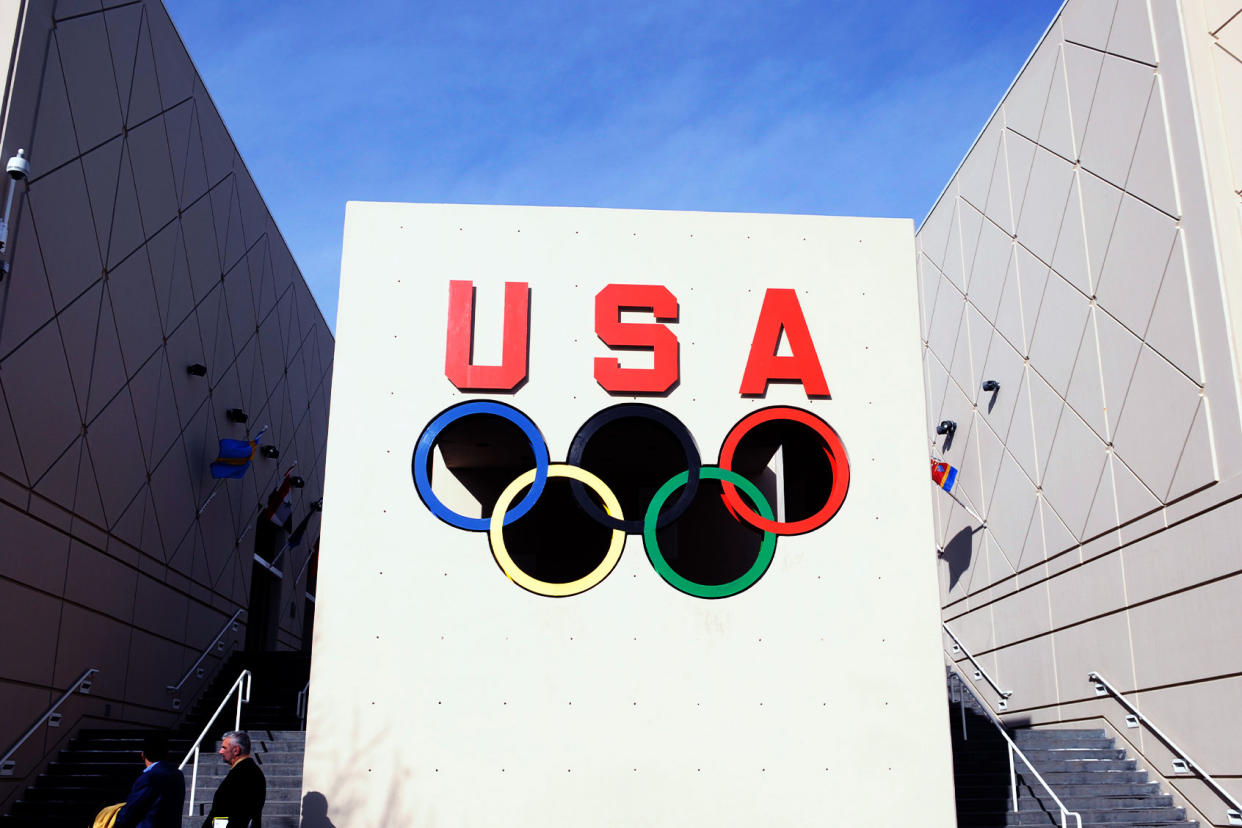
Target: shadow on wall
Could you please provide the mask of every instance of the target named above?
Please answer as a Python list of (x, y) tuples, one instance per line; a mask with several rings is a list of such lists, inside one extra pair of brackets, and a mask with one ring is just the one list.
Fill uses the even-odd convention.
[(336, 828), (328, 816), (328, 803), (326, 797), (318, 791), (310, 791), (303, 797), (302, 806), (301, 828)]
[(976, 530), (966, 527), (953, 536), (945, 546), (940, 556), (949, 565), (949, 589), (951, 590), (955, 587), (962, 576), (970, 567), (973, 547), (971, 539)]

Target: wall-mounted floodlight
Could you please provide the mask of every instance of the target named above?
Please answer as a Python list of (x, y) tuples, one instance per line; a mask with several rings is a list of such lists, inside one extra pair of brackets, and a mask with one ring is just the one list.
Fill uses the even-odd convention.
[(955, 432), (958, 425), (954, 421), (948, 420), (944, 420), (936, 427), (936, 433), (939, 435), (945, 435), (951, 439)]
[(304, 479), (299, 476), (295, 476), (290, 479), (290, 482), (293, 488), (305, 488), (305, 483)]
[(200, 363), (194, 363), (187, 366), (186, 370), (188, 375), (198, 377), (205, 377), (207, 374), (207, 367)]
[(269, 459), (278, 459), (280, 455), (279, 449), (272, 445), (265, 445), (260, 447), (259, 451), (262, 456)]
[(1000, 383), (994, 380), (985, 380), (982, 385), (982, 390), (986, 392), (997, 392), (1000, 388)]
[(239, 408), (229, 408), (225, 413), (228, 420), (232, 422), (244, 424), (248, 421), (248, 416), (245, 411)]

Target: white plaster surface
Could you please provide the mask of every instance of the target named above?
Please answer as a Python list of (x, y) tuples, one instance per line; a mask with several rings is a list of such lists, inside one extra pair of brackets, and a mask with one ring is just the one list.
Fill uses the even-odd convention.
[[(304, 786), (325, 794), (338, 825), (818, 825), (891, 825), (897, 814), (918, 812), (922, 825), (954, 825), (943, 672), (939, 654), (927, 462), (920, 436), (922, 393), (911, 227), (904, 221), (812, 217), (354, 203), (348, 206), (329, 447), (329, 473)], [(633, 535), (616, 570), (596, 588), (564, 600), (536, 596), (507, 581), (492, 559), (485, 536), (449, 527), (423, 507), (411, 479), (410, 457), (423, 426), (444, 408), (467, 398), (501, 398), (536, 421), (555, 461), (564, 459), (573, 432), (595, 411), (630, 398), (609, 396), (592, 378), (592, 358), (610, 354), (593, 332), (593, 296), (608, 283), (664, 284), (680, 299), (681, 385), (653, 402), (687, 423), (710, 464), (729, 428), (747, 412), (775, 403), (806, 407), (833, 425), (847, 446), (853, 475), (849, 494), (837, 517), (814, 533), (779, 539), (774, 565), (754, 587), (732, 598), (708, 601), (678, 593), (657, 577)], [(499, 294), (503, 281), (528, 281), (531, 292), (530, 380), (514, 394), (459, 393), (443, 375), (449, 279), (472, 279), (480, 294)], [(737, 390), (766, 287), (796, 288), (833, 397), (808, 401), (800, 385), (772, 385), (764, 399), (742, 399)], [(494, 309), (479, 325), (498, 324)]]

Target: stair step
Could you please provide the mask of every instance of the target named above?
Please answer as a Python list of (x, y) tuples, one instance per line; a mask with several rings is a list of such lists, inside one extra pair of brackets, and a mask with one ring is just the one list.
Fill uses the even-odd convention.
[(1066, 808), (1082, 816), (1082, 828), (1116, 828), (1128, 826), (1192, 828), (1196, 823), (1186, 821), (1184, 809), (1175, 807), (1172, 796), (1161, 793), (1158, 784), (1150, 781), (1145, 770), (1100, 729), (1017, 729), (1010, 734), (1026, 760), (1014, 757), (1019, 810), (1011, 811), (1009, 747), (991, 718), (968, 703), (965, 715), (967, 737), (963, 739), (961, 706), (951, 701), (950, 715), (958, 824), (963, 828), (996, 828), (1000, 826), (1060, 826), (1061, 810), (1031, 770), (1037, 770)]

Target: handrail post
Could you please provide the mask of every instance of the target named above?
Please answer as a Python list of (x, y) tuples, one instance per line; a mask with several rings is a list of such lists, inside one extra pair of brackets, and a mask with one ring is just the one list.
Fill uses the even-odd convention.
[(1016, 773), (1014, 759), (1013, 747), (1011, 743), (1007, 748), (1011, 788), (1011, 795), (1013, 810), (1015, 812), (1019, 811), (1016, 781)]
[(238, 688), (236, 707), (234, 730), (240, 730), (240, 726), (241, 710), (243, 702), (243, 693), (241, 688)]
[(252, 673), (248, 670), (243, 670), (226, 693), (224, 698), (214, 712), (207, 724), (195, 740), (191, 749), (179, 765), (178, 770), (183, 769), (193, 756), (194, 764), (192, 773), (191, 792), (187, 814), (193, 817), (194, 791), (197, 781), (198, 763), (201, 751), (200, 747), (203, 740), (214, 726), (217, 719), (225, 709), (234, 692), (238, 693), (235, 722), (235, 730), (240, 730), (240, 720), (241, 706), (243, 702), (249, 702)]
[(954, 673), (952, 674), (957, 690), (958, 700), (962, 735), (963, 741), (968, 741), (967, 729), (965, 711), (965, 695), (961, 678)]
[(194, 760), (190, 790), (189, 804), (187, 816), (193, 816), (197, 783), (197, 777), (200, 749), (198, 743), (193, 747)]

